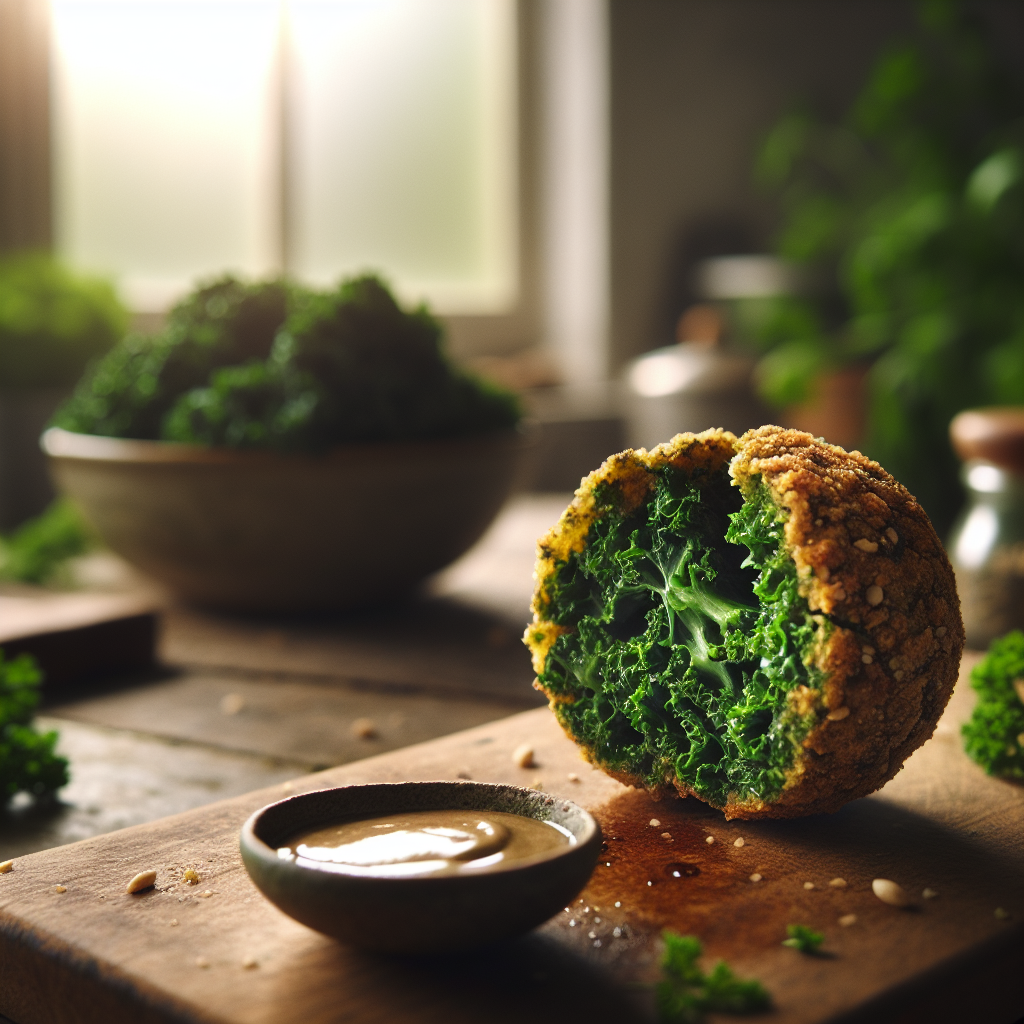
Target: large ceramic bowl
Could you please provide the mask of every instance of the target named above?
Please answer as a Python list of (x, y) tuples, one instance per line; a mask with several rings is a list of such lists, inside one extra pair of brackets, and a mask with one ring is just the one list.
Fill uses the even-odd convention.
[[(590, 814), (572, 802), (514, 786), (469, 782), (423, 782), (348, 786), (298, 795), (267, 806), (253, 814), (241, 830), (240, 847), (244, 865), (260, 891), (283, 911), (309, 927), (352, 945), (394, 952), (437, 952), (471, 947), (508, 938), (531, 929), (557, 913), (580, 893), (593, 871), (602, 841), (600, 828)], [(374, 877), (308, 868), (278, 855), (276, 850), (300, 832), (348, 820), (427, 810), (501, 811), (554, 822), (573, 836), (574, 844), (479, 873), (442, 876)]]
[(479, 538), (511, 492), (528, 440), (522, 432), (510, 431), (462, 439), (347, 445), (321, 457), (213, 448), (75, 434), (54, 427), (41, 438), (55, 479), (110, 548), (187, 600), (207, 606), (240, 611), (285, 611), (353, 608), (401, 593), (461, 555)]

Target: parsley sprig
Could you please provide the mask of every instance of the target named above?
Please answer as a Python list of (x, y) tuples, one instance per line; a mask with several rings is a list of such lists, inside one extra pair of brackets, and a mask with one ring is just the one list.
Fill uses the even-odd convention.
[(662, 964), (663, 980), (655, 987), (659, 1019), (666, 1024), (698, 1024), (709, 1011), (744, 1014), (765, 1010), (771, 1007), (771, 997), (759, 981), (739, 979), (724, 961), (719, 961), (709, 973), (704, 973), (697, 962), (702, 952), (701, 942), (693, 936), (682, 936), (667, 930), (663, 932), (665, 948)]

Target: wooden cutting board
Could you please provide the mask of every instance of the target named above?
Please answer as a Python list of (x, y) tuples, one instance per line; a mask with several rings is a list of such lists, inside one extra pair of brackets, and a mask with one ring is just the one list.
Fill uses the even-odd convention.
[[(774, 823), (731, 823), (694, 801), (653, 802), (584, 765), (545, 708), (149, 824), (22, 858), (0, 880), (0, 1012), (20, 1024), (200, 1021), (257, 1024), (401, 1021), (638, 1021), (654, 1019), (650, 984), (657, 979), (662, 927), (701, 937), (709, 958), (725, 957), (741, 975), (759, 977), (774, 997), (769, 1022), (936, 1021), (1009, 1022), (1021, 1015), (1024, 789), (987, 777), (962, 754), (958, 732), (972, 695), (961, 685), (935, 736), (884, 790), (829, 817)], [(601, 822), (608, 847), (582, 899), (533, 934), (506, 946), (432, 960), (369, 955), (339, 945), (286, 918), (257, 893), (240, 863), (238, 828), (254, 809), (285, 794), (345, 783), (458, 778), (535, 785), (588, 806)], [(789, 923), (805, 923), (826, 933), (825, 955), (812, 958), (779, 945)], [(877, 901), (870, 888), (873, 877), (893, 878), (915, 896), (915, 907), (901, 911)], [(158, 887), (143, 895), (125, 896), (123, 887), (136, 871), (158, 869)], [(537, 768), (520, 769), (511, 754), (524, 741), (535, 747)], [(178, 881), (190, 865), (202, 876), (194, 889)]]

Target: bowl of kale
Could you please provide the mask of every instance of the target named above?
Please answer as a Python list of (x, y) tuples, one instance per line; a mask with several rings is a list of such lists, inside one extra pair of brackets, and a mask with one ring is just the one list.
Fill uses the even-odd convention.
[(317, 292), (280, 279), (252, 284), (227, 276), (199, 287), (171, 311), (157, 335), (129, 335), (87, 372), (42, 439), (55, 480), (109, 547), (189, 602), (234, 611), (290, 611), (355, 608), (400, 595), (462, 554), (479, 538), (507, 498), (528, 445), (516, 396), (460, 370), (444, 353), (442, 328), (424, 307), (406, 311), (374, 275), (345, 280), (333, 291)]

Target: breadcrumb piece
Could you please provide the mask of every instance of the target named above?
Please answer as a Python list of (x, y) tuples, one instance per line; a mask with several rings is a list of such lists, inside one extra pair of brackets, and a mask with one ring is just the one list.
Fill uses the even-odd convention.
[(738, 848), (742, 848), (745, 844), (745, 840), (741, 837), (739, 837), (734, 841), (733, 845)]
[(10, 872), (13, 868), (14, 864), (14, 860), (9, 859), (2, 862), (0, 862), (0, 873), (6, 873)]
[(352, 723), (351, 730), (351, 734), (355, 737), (361, 739), (371, 739), (377, 737), (377, 728), (375, 722), (369, 718), (358, 718)]
[(660, 827), (661, 823), (659, 819), (652, 818), (649, 823), (650, 827), (654, 827), (655, 828)]
[(512, 758), (514, 764), (521, 768), (530, 768), (535, 766), (535, 754), (533, 745), (526, 743), (520, 745), (513, 751)]
[(56, 885), (54, 891), (59, 894), (66, 893), (67, 891), (67, 887), (62, 885)]
[(848, 706), (843, 706), (832, 711), (826, 716), (829, 721), (840, 721), (846, 718), (850, 715), (850, 710)]
[(911, 899), (904, 889), (898, 884), (891, 880), (885, 879), (874, 879), (872, 883), (872, 889), (877, 898), (890, 905), (903, 908), (910, 905)]
[(760, 873), (754, 873), (749, 876), (749, 880), (756, 883), (761, 881), (763, 877)]
[(803, 888), (806, 890), (812, 890), (816, 887), (814, 883), (809, 881), (803, 883)]
[(155, 885), (157, 874), (155, 870), (147, 870), (138, 873), (130, 880), (126, 888), (126, 893), (133, 894), (151, 888)]
[(839, 926), (847, 927), (857, 922), (857, 915), (852, 913), (841, 916), (838, 920)]
[(709, 845), (713, 844), (715, 842), (715, 838), (713, 836), (709, 835), (705, 838), (705, 842)]
[(845, 888), (847, 885), (847, 881), (841, 877), (836, 877), (829, 881), (829, 886), (835, 888)]
[(182, 877), (183, 882), (188, 885), (197, 885), (201, 879), (200, 876), (196, 870), (192, 868), (187, 868)]

